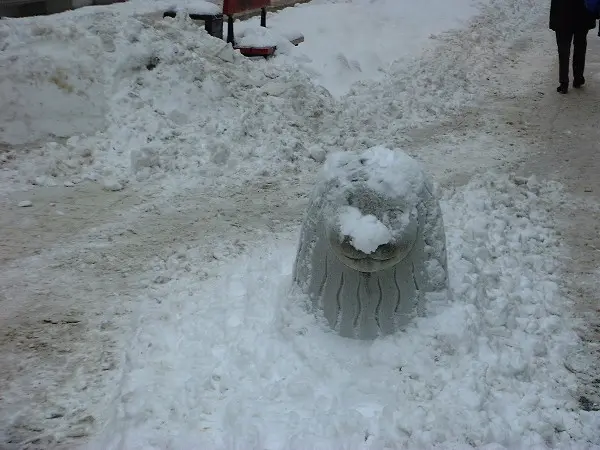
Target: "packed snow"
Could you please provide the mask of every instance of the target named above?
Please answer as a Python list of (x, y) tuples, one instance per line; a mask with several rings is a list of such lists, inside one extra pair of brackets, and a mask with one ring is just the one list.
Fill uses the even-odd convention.
[[(268, 15), (268, 29), (259, 29), (256, 18), (236, 25), (242, 44), (277, 44), (278, 52), (272, 60), (248, 60), (184, 16), (161, 18), (174, 1), (133, 1), (116, 5), (86, 8), (53, 16), (0, 21), (0, 190), (37, 192), (56, 185), (72, 189), (91, 183), (117, 204), (133, 191), (140, 199), (136, 207), (114, 213), (120, 224), (87, 224), (72, 237), (73, 246), (90, 239), (81, 249), (53, 248), (15, 264), (4, 276), (16, 279), (25, 267), (35, 267), (36, 281), (52, 290), (52, 279), (42, 278), (49, 267), (61, 266), (57, 256), (85, 262), (73, 270), (81, 284), (97, 285), (99, 273), (90, 281), (81, 274), (94, 265), (92, 249), (110, 249), (116, 239), (126, 240), (140, 213), (170, 208), (171, 218), (186, 214), (168, 203), (183, 196), (198, 209), (213, 207), (214, 221), (167, 259), (159, 258), (157, 249), (120, 273), (135, 293), (134, 312), (126, 305), (106, 306), (107, 324), (133, 324), (131, 336), (115, 325), (109, 332), (127, 348), (115, 367), (94, 374), (109, 387), (89, 394), (94, 385), (75, 386), (64, 403), (76, 417), (87, 394), (110, 401), (110, 407), (78, 425), (93, 430), (90, 449), (242, 448), (281, 449), (320, 448), (584, 448), (599, 444), (600, 413), (580, 410), (575, 399), (577, 380), (563, 362), (578, 344), (568, 301), (559, 292), (558, 240), (547, 212), (561, 195), (555, 185), (485, 173), (463, 187), (443, 190), (442, 205), (446, 230), (452, 299), (430, 297), (427, 312), (403, 332), (369, 343), (339, 338), (301, 307), (304, 299), (291, 289), (291, 274), (298, 241), (298, 223), (282, 215), (246, 224), (253, 208), (267, 197), (260, 189), (234, 203), (239, 209), (224, 211), (211, 203), (212, 196), (226, 196), (258, 186), (273, 186), (281, 192), (259, 214), (272, 215), (282, 205), (297, 206), (329, 153), (378, 147), (410, 147), (409, 130), (442, 120), (481, 99), (481, 91), (501, 86), (495, 68), (513, 56), (517, 44), (546, 13), (547, 2), (535, 0), (421, 0), (319, 0)], [(495, 148), (511, 140), (478, 135), (458, 149), (451, 131), (413, 153), (434, 173), (484, 166), (494, 157)], [(349, 209), (342, 222), (365, 253), (389, 239), (382, 224)], [(56, 441), (74, 436), (65, 417), (64, 427), (21, 427), (21, 402), (18, 410), (2, 410), (0, 440), (17, 428)], [(408, 158), (405, 169), (372, 186), (403, 196), (419, 185), (421, 165)], [(252, 241), (225, 231), (217, 223), (229, 214), (234, 228), (252, 229)], [(215, 11), (215, 3), (192, 0), (176, 4), (189, 11)], [(14, 381), (2, 395), (7, 399), (28, 399)], [(26, 212), (37, 210), (34, 197), (13, 203)], [(306, 40), (297, 48), (284, 41), (298, 30)], [(43, 402), (35, 408), (36, 420), (49, 424)], [(386, 159), (372, 158), (370, 169), (386, 170)], [(102, 308), (120, 294), (112, 292), (101, 299)], [(129, 229), (105, 240), (104, 230)], [(20, 307), (14, 303), (2, 308), (7, 317)], [(265, 230), (276, 221), (284, 221), (274, 234)], [(209, 246), (204, 234), (213, 233), (218, 245)], [(169, 230), (164, 240), (184, 239)], [(17, 370), (34, 374), (23, 360)], [(25, 437), (21, 447), (35, 440)]]

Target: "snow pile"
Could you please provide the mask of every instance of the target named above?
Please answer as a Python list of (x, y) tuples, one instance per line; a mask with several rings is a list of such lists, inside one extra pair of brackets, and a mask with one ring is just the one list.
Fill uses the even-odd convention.
[(4, 128), (0, 133), (0, 141), (28, 145), (29, 156), (25, 162), (18, 158), (7, 165), (13, 180), (23, 179), (38, 184), (77, 183), (85, 179), (98, 180), (109, 178), (123, 185), (155, 175), (175, 174), (191, 183), (217, 183), (221, 176), (228, 177), (235, 173), (233, 184), (255, 176), (298, 171), (299, 166), (314, 167), (308, 148), (330, 130), (335, 117), (331, 97), (322, 89), (317, 89), (304, 74), (286, 67), (246, 59), (184, 16), (162, 20), (124, 14), (100, 9), (84, 14), (65, 14), (56, 19), (38, 18), (24, 22), (7, 21), (0, 24), (5, 49), (0, 55), (2, 81), (0, 97), (11, 105), (0, 112)]
[(373, 253), (379, 246), (390, 242), (393, 238), (392, 234), (386, 226), (373, 215), (369, 214), (363, 215), (360, 210), (354, 207), (348, 206), (341, 209), (339, 214), (340, 230), (343, 235), (349, 237), (351, 245), (356, 249), (368, 254)]
[[(405, 129), (423, 120), (430, 122), (472, 100), (493, 66), (507, 56), (510, 46), (546, 6), (526, 0), (495, 1), (465, 30), (443, 34), (438, 40), (429, 40), (429, 34), (454, 26), (476, 12), (467, 0), (452, 3), (452, 21), (423, 18), (423, 11), (445, 14), (451, 6), (439, 0), (429, 0), (427, 9), (389, 1), (315, 2), (270, 16), (268, 29), (259, 28), (256, 18), (235, 28), (243, 44), (277, 43), (279, 56), (269, 61), (245, 59), (220, 40), (208, 36), (203, 28), (182, 14), (174, 19), (157, 18), (169, 3), (138, 0), (104, 7), (86, 8), (49, 17), (1, 21), (0, 34), (0, 142), (9, 144), (9, 152), (2, 156), (3, 180), (47, 185), (60, 184), (73, 185), (87, 179), (115, 186), (173, 175), (161, 183), (182, 184), (239, 183), (258, 175), (291, 177), (299, 173), (311, 173), (329, 150), (364, 148), (383, 143), (390, 147), (403, 146)], [(386, 73), (381, 82), (358, 85), (338, 105), (324, 89), (314, 87), (308, 75), (319, 83), (346, 91), (350, 82), (370, 78), (382, 69)], [(294, 28), (303, 32), (307, 40), (295, 49), (286, 39)], [(360, 76), (346, 79), (332, 61), (339, 61)], [(363, 46), (344, 46), (341, 36), (366, 42)], [(405, 26), (399, 36), (396, 20), (420, 25), (416, 28)], [(420, 59), (423, 48), (430, 48), (425, 59)], [(353, 54), (335, 55), (336, 48)], [(395, 34), (386, 40), (386, 32)]]
[(245, 28), (240, 32), (236, 32), (235, 36), (237, 45), (241, 47), (276, 47), (276, 54), (278, 55), (291, 53), (293, 51), (294, 47), (289, 38), (275, 30), (269, 28), (257, 26), (250, 26)]
[(315, 0), (308, 3), (270, 15), (266, 24), (276, 30), (298, 29), (305, 37), (305, 42), (300, 45), (294, 55), (294, 59), (303, 69), (312, 74), (313, 79), (337, 97), (344, 95), (354, 82), (378, 80), (383, 78), (394, 61), (403, 60), (421, 54), (423, 50), (437, 44), (430, 36), (461, 25), (478, 11), (473, 0), (455, 0), (451, 1), (425, 0), (416, 3), (406, 0), (355, 0), (349, 1)]
[(497, 444), (492, 448), (569, 448), (599, 443), (600, 413), (580, 411), (574, 398), (576, 379), (562, 364), (578, 337), (570, 330), (569, 303), (559, 295), (554, 255), (558, 243), (551, 229), (546, 228), (545, 201), (553, 192), (552, 188), (501, 177), (475, 182), (446, 198), (443, 204), (447, 229), (453, 302), (430, 298), (428, 316), (418, 320), (406, 331), (371, 343), (340, 338), (316, 322), (288, 292), (296, 241), (295, 236), (265, 237), (245, 258), (210, 263), (196, 259), (194, 249), (173, 256), (148, 275), (149, 284), (157, 275), (170, 282), (151, 285), (140, 303), (136, 336), (129, 351), (122, 383), (115, 391), (117, 399), (112, 418), (95, 444), (101, 449), (232, 448), (296, 449), (307, 448), (431, 448), (435, 446), (459, 448)]
[(106, 125), (105, 116), (108, 110), (105, 88), (109, 79), (101, 62), (105, 57), (108, 36), (104, 35), (89, 21), (70, 22), (54, 21), (22, 23), (16, 20), (2, 20), (0, 26), (0, 140), (9, 144), (25, 144), (45, 139), (49, 136), (69, 136), (79, 133), (93, 133)]

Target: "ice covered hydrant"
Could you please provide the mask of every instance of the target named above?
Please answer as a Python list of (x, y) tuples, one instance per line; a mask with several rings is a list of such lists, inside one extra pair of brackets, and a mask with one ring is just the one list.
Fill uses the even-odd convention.
[(363, 339), (370, 339), (395, 332), (424, 311), (426, 293), (448, 291), (448, 281), (445, 232), (439, 203), (433, 194), (432, 185), (420, 163), (403, 152), (382, 147), (374, 147), (360, 152), (340, 152), (329, 155), (315, 187), (302, 228), (294, 270), (294, 282), (310, 299), (311, 306), (318, 314), (322, 314), (332, 328), (342, 336)]

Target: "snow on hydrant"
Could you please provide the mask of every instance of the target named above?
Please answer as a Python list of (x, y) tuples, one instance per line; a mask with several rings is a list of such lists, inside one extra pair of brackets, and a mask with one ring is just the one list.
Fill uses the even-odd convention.
[(317, 314), (322, 314), (331, 327), (343, 337), (370, 339), (393, 333), (424, 312), (426, 294), (432, 292), (448, 292), (448, 280), (445, 231), (439, 203), (433, 194), (432, 185), (420, 163), (403, 152), (382, 147), (374, 147), (362, 152), (340, 152), (329, 155), (312, 196), (302, 228), (294, 270), (294, 283), (310, 298), (312, 307)]

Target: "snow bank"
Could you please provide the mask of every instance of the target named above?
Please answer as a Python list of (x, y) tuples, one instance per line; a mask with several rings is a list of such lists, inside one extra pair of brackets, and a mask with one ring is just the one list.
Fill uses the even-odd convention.
[(93, 13), (60, 15), (57, 20), (1, 21), (0, 28), (4, 49), (0, 56), (0, 100), (11, 107), (0, 109), (3, 128), (0, 132), (0, 142), (27, 144), (28, 159), (15, 158), (3, 174), (38, 184), (77, 183), (85, 179), (100, 180), (109, 177), (123, 185), (152, 176), (175, 174), (190, 183), (218, 183), (221, 176), (230, 177), (233, 184), (255, 176), (298, 171), (298, 165), (313, 167), (307, 147), (318, 143), (320, 133), (326, 134), (335, 118), (332, 100), (324, 90), (318, 89), (301, 72), (259, 61), (249, 61), (184, 17), (161, 20), (101, 8)]
[(80, 133), (93, 133), (106, 126), (106, 115), (109, 108), (105, 87), (110, 81), (101, 62), (105, 57), (106, 39), (90, 20), (76, 23), (30, 21), (28, 25), (16, 20), (2, 20), (0, 27), (0, 140), (10, 144), (24, 144), (46, 139), (50, 136), (65, 137)]
[[(246, 60), (182, 15), (173, 20), (154, 17), (166, 8), (165, 3), (139, 1), (101, 7), (86, 8), (49, 17), (1, 21), (0, 26), (0, 142), (8, 145), (0, 181), (33, 183), (40, 185), (64, 184), (71, 186), (87, 179), (126, 185), (150, 179), (164, 187), (192, 184), (239, 183), (257, 176), (279, 174), (285, 177), (314, 173), (316, 162), (322, 162), (327, 152), (342, 149), (361, 149), (383, 144), (392, 148), (405, 146), (405, 129), (421, 122), (436, 120), (475, 99), (495, 65), (509, 54), (509, 47), (539, 16), (543, 5), (525, 0), (493, 1), (468, 29), (439, 35), (423, 60), (417, 54), (426, 46), (422, 37), (459, 23), (423, 19), (424, 6), (392, 5), (388, 0), (313, 3), (271, 16), (269, 30), (256, 30), (257, 18), (237, 28), (240, 38), (251, 43), (278, 43), (281, 55), (270, 61)], [(319, 33), (337, 32), (358, 39), (367, 31), (379, 42), (415, 44), (408, 53), (386, 51), (386, 61), (401, 60), (386, 68), (382, 81), (359, 84), (337, 104), (323, 88), (316, 88), (308, 76), (318, 77), (307, 56), (330, 55), (337, 41)], [(306, 34), (306, 42), (295, 48), (281, 39), (294, 28)], [(465, 0), (460, 0), (452, 16), (457, 20), (475, 12)], [(391, 25), (400, 20), (427, 24), (416, 34), (414, 28)], [(356, 57), (369, 59), (378, 52), (369, 46), (356, 50)], [(446, 12), (447, 2), (428, 0), (430, 11)], [(366, 23), (346, 30), (354, 10)], [(336, 13), (319, 15), (319, 8), (335, 8)], [(334, 71), (338, 86), (347, 86), (345, 79)], [(385, 30), (393, 30), (396, 39), (386, 39)], [(360, 63), (365, 77), (374, 75)]]
[(511, 181), (505, 176), (476, 181), (443, 200), (447, 230), (453, 302), (430, 298), (428, 315), (404, 332), (369, 343), (340, 338), (314, 321), (288, 293), (296, 236), (266, 236), (246, 258), (210, 263), (197, 259), (195, 248), (177, 254), (148, 274), (148, 282), (158, 276), (172, 280), (163, 285), (152, 285), (141, 299), (136, 337), (131, 346), (111, 422), (95, 443), (99, 449), (230, 448), (300, 449), (305, 448), (473, 448), (570, 448), (599, 443), (600, 413), (580, 411), (574, 397), (577, 379), (562, 365), (577, 337), (570, 327), (569, 304), (558, 292), (555, 256), (558, 240), (546, 223), (546, 201), (553, 193), (553, 187)]

